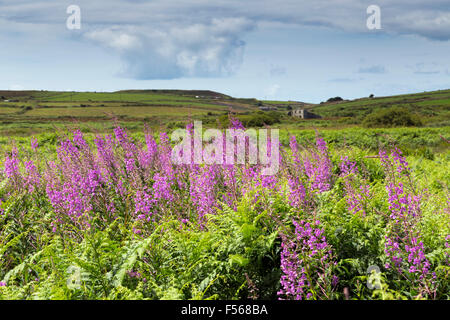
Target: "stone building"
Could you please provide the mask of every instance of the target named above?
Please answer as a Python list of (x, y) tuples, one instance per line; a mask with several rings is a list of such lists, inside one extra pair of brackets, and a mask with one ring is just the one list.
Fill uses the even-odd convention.
[(297, 109), (290, 111), (289, 114), (294, 117), (298, 117), (304, 119), (310, 119), (321, 118), (320, 116), (310, 112), (308, 110), (304, 109)]

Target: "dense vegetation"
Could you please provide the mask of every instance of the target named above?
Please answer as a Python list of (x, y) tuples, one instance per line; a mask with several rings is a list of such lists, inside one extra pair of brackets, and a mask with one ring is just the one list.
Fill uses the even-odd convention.
[[(244, 113), (235, 117), (246, 127), (259, 127), (270, 126), (275, 124), (280, 123), (282, 117), (280, 113), (274, 111), (268, 112), (259, 111), (257, 112)], [(219, 123), (221, 127), (226, 128), (230, 126), (229, 116), (226, 114), (219, 117)]]
[[(237, 99), (212, 91), (130, 90), (108, 93), (28, 91), (1, 91), (0, 114), (0, 299), (403, 299), (449, 299), (450, 205), (448, 187), (450, 183), (450, 90), (400, 96), (360, 99), (352, 101), (336, 99), (317, 105), (288, 101), (258, 101), (254, 99)], [(184, 127), (192, 120), (202, 120), (204, 128), (255, 127), (269, 126), (280, 129), (281, 167), (276, 176), (261, 176), (261, 165), (174, 165), (170, 160), (171, 145), (165, 132)], [(288, 109), (307, 108), (324, 118), (305, 120), (287, 116)], [(257, 108), (268, 106), (278, 110), (262, 111)], [(152, 130), (142, 131), (143, 123)]]
[(423, 124), (419, 117), (410, 113), (406, 108), (392, 107), (394, 108), (382, 109), (370, 114), (365, 118), (363, 122), (363, 126), (368, 127), (419, 127), (423, 125)]
[[(78, 130), (68, 133), (39, 135), (37, 139), (21, 138), (3, 145), (0, 168), (0, 299), (360, 299), (449, 299), (450, 285), (450, 224), (448, 131), (427, 129), (395, 129), (399, 137), (406, 137), (399, 145), (383, 131), (350, 131), (347, 137), (355, 141), (342, 138), (343, 131), (322, 131), (323, 137), (313, 132), (296, 131), (294, 136), (282, 133), (281, 170), (274, 176), (260, 175), (261, 165), (174, 165), (170, 160), (171, 144), (163, 131), (157, 138), (150, 133), (131, 135), (118, 126), (112, 135), (86, 135)], [(403, 145), (414, 134), (416, 144), (427, 149), (422, 153)], [(372, 148), (357, 146), (364, 136)], [(440, 152), (429, 149), (428, 141), (433, 141)], [(235, 119), (231, 125), (242, 127)]]

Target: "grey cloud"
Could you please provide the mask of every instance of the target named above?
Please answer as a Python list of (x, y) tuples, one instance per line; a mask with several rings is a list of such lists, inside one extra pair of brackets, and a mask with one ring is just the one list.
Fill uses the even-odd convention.
[(445, 11), (439, 10), (415, 10), (403, 13), (403, 14), (389, 20), (391, 29), (396, 30), (400, 33), (415, 34), (431, 39), (436, 40), (445, 41), (450, 39), (450, 9)]
[(376, 74), (383, 74), (387, 73), (386, 69), (384, 66), (378, 65), (374, 65), (376, 66), (364, 67), (359, 68), (358, 73)]
[[(141, 79), (170, 79), (180, 77), (198, 77), (221, 76), (233, 73), (240, 65), (245, 47), (243, 36), (257, 26), (268, 23), (320, 26), (342, 30), (353, 33), (372, 33), (366, 26), (366, 10), (371, 2), (360, 0), (341, 0), (337, 1), (323, 0), (245, 0), (155, 0), (151, 1), (135, 0), (78, 0), (82, 15), (82, 36), (77, 38), (91, 41), (107, 48), (118, 54), (125, 61), (121, 75)], [(382, 32), (418, 35), (429, 39), (445, 41), (450, 39), (450, 2), (446, 0), (398, 0), (394, 1), (378, 0), (377, 4), (381, 7)], [(0, 32), (9, 32), (32, 33), (42, 25), (51, 33), (60, 36), (65, 31), (66, 9), (74, 1), (38, 0), (0, 0), (0, 24), (5, 27)], [(383, 70), (361, 68), (362, 73), (379, 73)]]
[[(353, 32), (369, 32), (366, 27), (366, 10), (371, 2), (360, 0), (341, 0), (337, 1), (323, 0), (279, 0), (275, 2), (271, 0), (155, 0), (151, 1), (129, 0), (103, 0), (96, 1), (78, 0), (77, 4), (82, 8), (87, 23), (108, 25), (115, 24), (124, 24), (135, 25), (146, 24), (151, 21), (159, 25), (205, 23), (214, 18), (220, 18), (243, 17), (256, 22), (279, 21), (277, 22), (304, 25), (317, 25), (338, 28)], [(430, 0), (426, 1), (412, 0), (378, 0), (377, 4), (381, 7), (382, 23), (383, 30), (388, 32), (416, 34), (429, 38), (443, 40), (450, 40), (450, 5), (448, 0)], [(47, 23), (51, 21), (56, 23), (62, 19), (60, 15), (71, 2), (67, 1), (22, 1), (8, 0), (0, 2), (1, 9), (0, 16), (5, 16), (13, 19), (32, 22), (43, 21)]]
[(427, 75), (438, 74), (441, 72), (439, 71), (415, 71), (414, 74), (423, 75)]
[(420, 62), (409, 68), (413, 69), (412, 70), (414, 74), (421, 75), (429, 75), (438, 74), (440, 73), (439, 68), (444, 68), (439, 63), (433, 62), (430, 63)]

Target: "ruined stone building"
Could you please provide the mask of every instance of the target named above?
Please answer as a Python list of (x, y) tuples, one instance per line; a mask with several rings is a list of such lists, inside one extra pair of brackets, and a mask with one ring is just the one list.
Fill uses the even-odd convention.
[(297, 109), (290, 111), (289, 114), (294, 117), (298, 117), (304, 119), (310, 119), (321, 118), (320, 116), (310, 112), (308, 110), (304, 109)]

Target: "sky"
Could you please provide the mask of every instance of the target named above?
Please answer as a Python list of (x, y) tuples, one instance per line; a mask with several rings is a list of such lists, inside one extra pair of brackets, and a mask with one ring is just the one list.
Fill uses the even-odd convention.
[[(336, 96), (351, 99), (373, 95), (382, 96), (445, 89), (450, 89), (450, 0), (331, 0), (150, 0), (43, 0), (0, 0), (0, 89), (11, 90), (113, 91), (127, 89), (192, 89), (213, 90), (234, 96), (272, 100), (291, 100), (317, 103)], [(375, 20), (379, 23), (380, 29), (368, 28), (368, 19), (371, 26)], [(380, 16), (367, 9), (373, 5), (379, 8)], [(68, 10), (73, 5), (79, 7), (79, 11)]]

